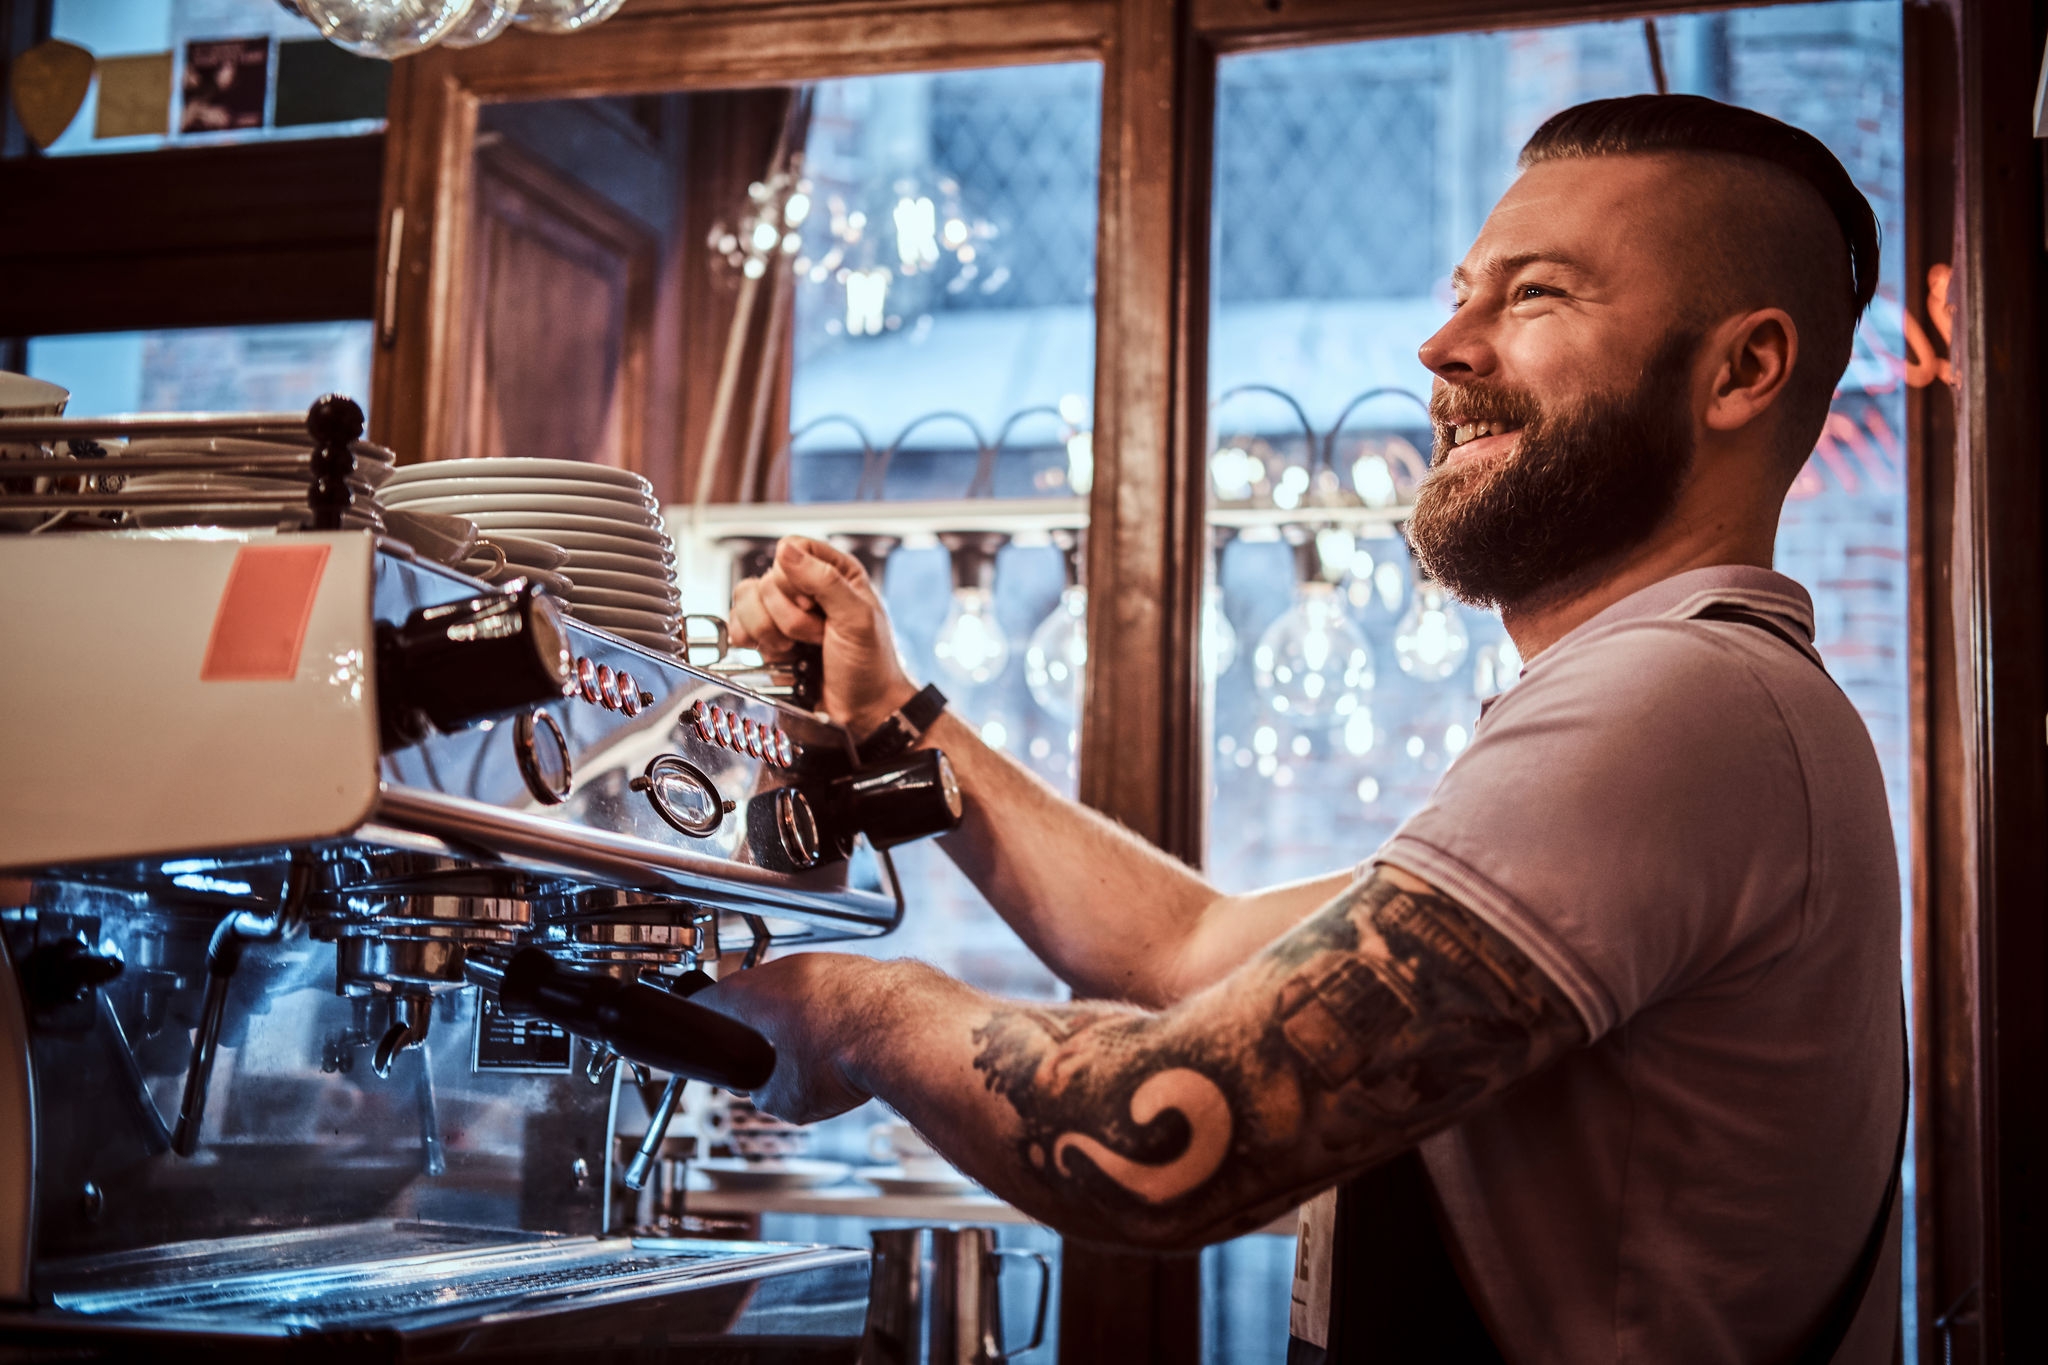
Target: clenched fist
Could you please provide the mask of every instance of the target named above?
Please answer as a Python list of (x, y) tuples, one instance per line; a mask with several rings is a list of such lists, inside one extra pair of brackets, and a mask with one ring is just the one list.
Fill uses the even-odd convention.
[(860, 739), (916, 694), (917, 688), (904, 673), (896, 652), (886, 611), (860, 562), (825, 542), (793, 535), (778, 542), (772, 567), (761, 578), (744, 580), (735, 588), (729, 624), (734, 645), (758, 649), (769, 661), (787, 658), (796, 642), (823, 646), (820, 709)]

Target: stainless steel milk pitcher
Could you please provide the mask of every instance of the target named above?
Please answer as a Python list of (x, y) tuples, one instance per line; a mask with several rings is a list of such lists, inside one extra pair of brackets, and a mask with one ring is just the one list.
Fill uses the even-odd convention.
[[(1038, 1348), (1044, 1338), (1052, 1270), (1046, 1257), (1035, 1252), (996, 1247), (993, 1228), (920, 1227), (874, 1231), (870, 1304), (860, 1359), (861, 1365), (994, 1365)], [(1026, 1258), (1037, 1263), (1039, 1274), (1036, 1309), (1029, 1341), (1020, 1347), (1004, 1348), (1001, 1306), (1001, 1272), (1004, 1258)]]

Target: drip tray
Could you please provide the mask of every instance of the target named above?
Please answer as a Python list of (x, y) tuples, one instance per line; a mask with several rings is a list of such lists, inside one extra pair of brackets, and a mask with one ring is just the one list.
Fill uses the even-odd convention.
[[(865, 1310), (868, 1266), (865, 1252), (817, 1246), (682, 1239), (540, 1235), (429, 1224), (388, 1222), (184, 1244), (46, 1266), (41, 1288), (50, 1307), (27, 1316), (35, 1325), (65, 1332), (102, 1326), (132, 1343), (137, 1331), (181, 1338), (288, 1339), (302, 1348), (322, 1339), (384, 1344), (387, 1359), (518, 1355), (628, 1345), (705, 1346), (744, 1337), (823, 1343), (858, 1338)], [(22, 1324), (21, 1316), (0, 1317), (0, 1332)]]

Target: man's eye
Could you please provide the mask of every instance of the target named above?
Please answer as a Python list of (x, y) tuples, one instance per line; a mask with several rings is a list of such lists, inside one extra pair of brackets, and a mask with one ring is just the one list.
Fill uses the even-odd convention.
[(1519, 286), (1516, 290), (1517, 301), (1550, 296), (1551, 291), (1540, 285), (1527, 284)]

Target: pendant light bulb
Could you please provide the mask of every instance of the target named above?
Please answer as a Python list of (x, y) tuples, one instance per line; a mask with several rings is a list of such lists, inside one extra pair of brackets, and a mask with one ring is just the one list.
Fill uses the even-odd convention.
[(1410, 606), (1394, 631), (1394, 650), (1402, 672), (1424, 681), (1435, 682), (1448, 678), (1462, 665), (1470, 649), (1469, 634), (1441, 584), (1422, 577), (1415, 585)]
[(1227, 615), (1220, 586), (1212, 583), (1206, 587), (1201, 629), (1202, 660), (1206, 679), (1212, 683), (1227, 673), (1236, 660), (1239, 648), (1238, 636)]
[(1398, 489), (1390, 466), (1385, 456), (1375, 451), (1362, 456), (1351, 468), (1353, 486), (1367, 507), (1382, 508), (1394, 505), (1398, 500)]
[(425, 50), (441, 41), (464, 19), (470, 8), (468, 0), (294, 0), (295, 9), (315, 26), (329, 42), (360, 56), (389, 60)]
[(495, 39), (511, 25), (519, 8), (519, 0), (470, 0), (465, 11), (441, 41), (443, 46), (459, 49), (477, 46)]
[(625, 0), (522, 0), (516, 22), (537, 32), (556, 34), (572, 33), (602, 22), (617, 12)]
[(1474, 672), (1474, 696), (1482, 700), (1507, 691), (1519, 681), (1521, 661), (1518, 651), (1511, 640), (1505, 639), (1477, 650)]
[(1324, 728), (1344, 722), (1362, 708), (1376, 681), (1370, 649), (1344, 613), (1334, 585), (1318, 580), (1304, 584), (1294, 605), (1264, 632), (1254, 651), (1255, 686), (1262, 701), (1274, 712), (1305, 728)]
[(1010, 658), (1010, 646), (994, 616), (992, 592), (982, 587), (956, 587), (950, 609), (935, 638), (933, 649), (938, 668), (955, 682), (964, 685), (981, 685), (1002, 674)]
[(1053, 719), (1072, 726), (1078, 719), (1080, 695), (1086, 667), (1087, 655), (1086, 619), (1087, 595), (1085, 587), (1073, 584), (1065, 589), (1052, 611), (1034, 630), (1025, 652), (1026, 683), (1035, 701)]

